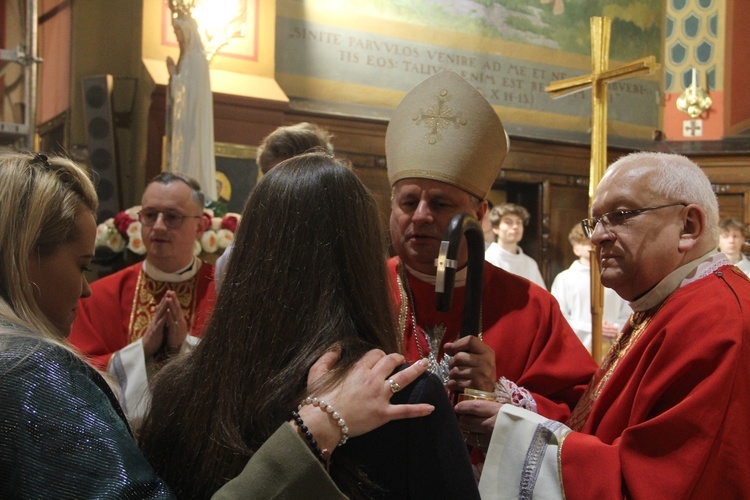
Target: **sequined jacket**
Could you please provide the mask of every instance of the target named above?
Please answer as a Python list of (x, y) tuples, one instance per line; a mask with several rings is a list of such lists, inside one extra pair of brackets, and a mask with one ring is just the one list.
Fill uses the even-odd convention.
[(139, 451), (117, 400), (105, 381), (98, 373), (74, 354), (61, 347), (45, 341), (16, 325), (0, 320), (2, 330), (17, 330), (19, 335), (0, 335), (0, 498), (109, 498), (126, 499), (173, 498), (171, 491), (157, 475)]

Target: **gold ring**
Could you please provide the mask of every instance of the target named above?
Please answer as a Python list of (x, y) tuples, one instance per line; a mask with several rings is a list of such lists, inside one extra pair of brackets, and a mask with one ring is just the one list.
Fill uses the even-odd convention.
[(392, 393), (395, 394), (401, 390), (402, 389), (399, 384), (392, 379), (389, 379), (388, 382), (390, 384), (390, 388)]

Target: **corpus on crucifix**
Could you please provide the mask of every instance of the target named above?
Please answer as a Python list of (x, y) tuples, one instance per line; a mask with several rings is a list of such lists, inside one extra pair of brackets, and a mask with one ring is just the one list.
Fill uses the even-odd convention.
[[(588, 89), (592, 89), (592, 126), (589, 195), (589, 211), (592, 203), (595, 190), (607, 167), (607, 104), (608, 84), (620, 80), (653, 74), (657, 66), (654, 55), (646, 57), (609, 70), (609, 52), (611, 28), (611, 19), (604, 17), (592, 17), (590, 21), (592, 52), (592, 73), (550, 83), (545, 89), (554, 99)], [(592, 355), (598, 363), (602, 358), (602, 328), (603, 290), (599, 274), (599, 264), (595, 258), (591, 258)]]

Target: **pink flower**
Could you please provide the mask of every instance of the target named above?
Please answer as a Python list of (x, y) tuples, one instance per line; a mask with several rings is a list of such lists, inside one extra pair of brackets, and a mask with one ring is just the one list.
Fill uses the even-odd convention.
[(239, 221), (239, 216), (235, 214), (228, 214), (223, 217), (221, 224), (221, 229), (226, 229), (232, 232), (236, 232)]
[(212, 214), (208, 212), (204, 211), (202, 215), (203, 219), (203, 223), (205, 228), (211, 228), (212, 222)]
[(132, 223), (137, 221), (137, 220), (128, 215), (125, 211), (120, 211), (114, 218), (114, 225), (117, 229), (123, 236), (127, 236), (127, 232), (128, 228)]

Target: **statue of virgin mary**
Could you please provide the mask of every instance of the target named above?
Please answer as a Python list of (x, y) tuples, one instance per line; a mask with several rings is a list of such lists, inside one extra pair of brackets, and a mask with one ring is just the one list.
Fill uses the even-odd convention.
[(209, 63), (200, 37), (196, 21), (190, 14), (178, 13), (173, 18), (173, 26), (180, 48), (180, 55), (176, 65), (170, 56), (166, 61), (170, 75), (167, 110), (167, 171), (180, 171), (198, 180), (206, 197), (216, 201), (216, 169), (215, 164), (212, 93), (210, 83)]

